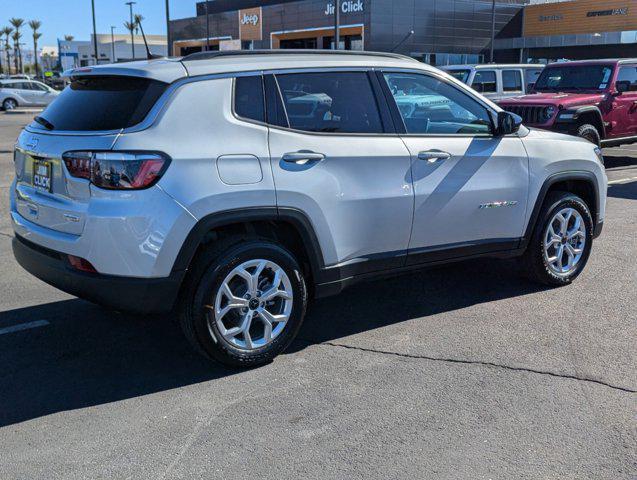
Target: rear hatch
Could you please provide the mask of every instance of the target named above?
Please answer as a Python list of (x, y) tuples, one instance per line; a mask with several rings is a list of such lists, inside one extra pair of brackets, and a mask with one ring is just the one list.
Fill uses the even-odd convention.
[(16, 209), (21, 216), (33, 223), (57, 231), (79, 236), (83, 232), (91, 193), (89, 180), (72, 176), (63, 159), (64, 152), (110, 150), (121, 131), (142, 121), (167, 87), (167, 83), (152, 79), (128, 76), (106, 75), (95, 76), (84, 75), (71, 78), (71, 83), (53, 103), (20, 134), (14, 154), (17, 181), (16, 190)]

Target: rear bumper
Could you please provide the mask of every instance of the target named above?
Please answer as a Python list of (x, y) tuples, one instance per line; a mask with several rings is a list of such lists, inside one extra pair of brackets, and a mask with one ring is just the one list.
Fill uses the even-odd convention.
[(19, 264), (27, 271), (41, 280), (63, 291), (89, 301), (122, 311), (141, 314), (156, 313), (164, 313), (170, 311), (175, 305), (184, 272), (176, 272), (165, 278), (137, 278), (88, 273), (72, 269), (66, 258), (65, 254), (42, 247), (16, 235), (12, 242), (14, 255)]

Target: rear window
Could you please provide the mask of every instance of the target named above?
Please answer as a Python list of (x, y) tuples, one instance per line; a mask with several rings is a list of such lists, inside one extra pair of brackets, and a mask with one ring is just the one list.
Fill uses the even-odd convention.
[(154, 80), (135, 77), (117, 76), (73, 77), (71, 83), (41, 115), (46, 120), (53, 126), (52, 130), (75, 131), (90, 131), (115, 130), (132, 126), (141, 122), (148, 113), (159, 97), (167, 89), (168, 84)]

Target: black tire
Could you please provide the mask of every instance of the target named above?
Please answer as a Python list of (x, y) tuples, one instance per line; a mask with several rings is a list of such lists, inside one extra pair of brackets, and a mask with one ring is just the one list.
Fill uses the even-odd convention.
[[(584, 269), (590, 255), (593, 239), (593, 221), (589, 208), (581, 198), (568, 192), (552, 192), (547, 195), (537, 220), (529, 245), (522, 258), (526, 272), (530, 279), (543, 284), (553, 286), (561, 286), (570, 284)], [(584, 250), (581, 257), (574, 270), (567, 275), (557, 275), (550, 267), (544, 256), (544, 241), (550, 221), (559, 210), (569, 207), (578, 211), (584, 221), (586, 230)]]
[[(182, 293), (179, 316), (182, 330), (194, 349), (207, 358), (229, 366), (245, 368), (254, 367), (268, 363), (285, 350), (295, 338), (303, 322), (307, 306), (308, 298), (304, 277), (298, 263), (292, 254), (280, 246), (268, 240), (253, 238), (235, 238), (224, 240), (221, 244), (206, 249), (194, 260), (195, 266)], [(272, 342), (261, 347), (250, 350), (240, 348), (226, 340), (221, 333), (214, 319), (214, 312), (205, 305), (214, 304), (214, 299), (226, 276), (235, 268), (245, 262), (254, 259), (261, 259), (273, 261), (285, 271), (291, 283), (293, 294), (292, 310), (283, 330)]]
[(590, 124), (583, 124), (578, 127), (577, 132), (577, 136), (581, 137), (586, 139), (598, 146), (602, 145), (601, 144), (601, 137), (599, 132), (596, 127)]
[(8, 98), (3, 101), (2, 105), (2, 109), (5, 111), (16, 109), (18, 105), (17, 101), (12, 98)]

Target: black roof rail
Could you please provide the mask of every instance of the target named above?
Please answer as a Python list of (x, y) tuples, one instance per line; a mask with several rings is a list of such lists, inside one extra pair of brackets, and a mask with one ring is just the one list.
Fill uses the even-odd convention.
[(419, 61), (411, 57), (399, 54), (386, 52), (356, 51), (337, 50), (301, 49), (264, 49), (260, 50), (245, 50), (223, 51), (218, 51), (196, 52), (183, 57), (180, 61), (185, 61), (206, 60), (223, 57), (240, 56), (273, 55), (310, 55), (314, 54), (323, 55), (339, 55), (362, 56), (372, 56), (406, 60)]

